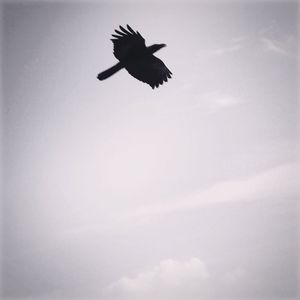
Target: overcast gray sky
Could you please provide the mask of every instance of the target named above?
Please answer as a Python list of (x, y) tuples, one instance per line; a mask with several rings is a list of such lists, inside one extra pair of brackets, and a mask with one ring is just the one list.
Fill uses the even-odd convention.
[[(7, 1), (2, 6), (3, 137), (4, 192), (3, 211), (2, 288), (3, 298), (32, 299), (156, 299), (160, 300), (237, 299), (296, 299), (299, 288), (297, 244), (298, 228), (298, 162), (296, 147), (298, 135), (297, 72), (298, 65), (298, 1), (125, 1)], [(116, 27), (128, 24), (146, 38), (146, 44), (166, 43), (167, 47), (156, 53), (174, 74), (172, 80), (155, 90), (131, 77), (124, 69), (102, 83), (96, 79), (97, 73), (115, 64), (110, 37)]]

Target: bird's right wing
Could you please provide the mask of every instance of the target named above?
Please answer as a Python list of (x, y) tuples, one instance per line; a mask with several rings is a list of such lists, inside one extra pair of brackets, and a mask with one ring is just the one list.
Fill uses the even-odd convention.
[(131, 75), (137, 79), (150, 85), (153, 89), (161, 84), (162, 85), (164, 81), (167, 82), (169, 77), (171, 78), (172, 73), (166, 66), (162, 61), (153, 55), (148, 55), (142, 58), (144, 59), (139, 59), (133, 62), (126, 64), (125, 68)]
[(120, 30), (116, 30), (114, 31), (118, 34), (113, 34), (111, 35), (115, 38), (111, 39), (112, 40), (114, 47), (114, 53), (115, 57), (119, 60), (121, 60), (127, 57), (128, 56), (136, 56), (134, 55), (142, 52), (146, 49), (145, 42), (144, 38), (141, 36), (139, 32), (135, 32), (128, 24), (126, 30), (124, 27), (120, 26)]

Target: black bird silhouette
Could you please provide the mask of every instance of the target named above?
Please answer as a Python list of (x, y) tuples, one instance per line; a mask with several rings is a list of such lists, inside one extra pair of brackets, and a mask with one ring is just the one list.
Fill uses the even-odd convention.
[(116, 34), (112, 34), (113, 38), (112, 40), (114, 48), (114, 56), (120, 61), (112, 67), (98, 74), (97, 78), (100, 80), (104, 80), (123, 68), (125, 68), (131, 75), (137, 79), (150, 85), (153, 89), (163, 83), (168, 81), (168, 78), (171, 78), (172, 73), (161, 60), (154, 56), (153, 53), (166, 46), (165, 44), (156, 44), (146, 47), (145, 40), (137, 30), (136, 32), (127, 24), (127, 29), (119, 25), (120, 30), (115, 30)]

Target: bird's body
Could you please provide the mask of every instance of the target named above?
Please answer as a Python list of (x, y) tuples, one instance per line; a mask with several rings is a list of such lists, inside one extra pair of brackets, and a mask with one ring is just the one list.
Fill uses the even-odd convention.
[(162, 61), (153, 55), (153, 53), (166, 46), (165, 44), (156, 44), (146, 47), (144, 38), (140, 34), (139, 32), (135, 32), (128, 24), (126, 29), (120, 26), (120, 30), (114, 30), (118, 34), (113, 34), (114, 39), (111, 39), (114, 45), (114, 55), (119, 61), (116, 65), (98, 74), (97, 78), (100, 80), (104, 80), (123, 68), (124, 68), (135, 78), (148, 84), (153, 88), (157, 87), (165, 81), (168, 81), (172, 74)]

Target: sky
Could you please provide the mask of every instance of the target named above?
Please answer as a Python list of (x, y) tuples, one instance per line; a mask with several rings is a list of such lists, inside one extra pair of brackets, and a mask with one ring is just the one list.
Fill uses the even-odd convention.
[[(1, 45), (2, 79), (2, 213), (1, 289), (3, 299), (97, 299), (101, 300), (154, 299), (162, 300), (239, 299), (295, 299), (299, 296), (298, 235), (299, 164), (296, 147), (299, 138), (297, 91), (299, 59), (298, 44), (298, 1), (290, 1), (24, 1), (2, 1), (2, 41)], [(173, 73), (173, 78), (155, 90), (132, 77), (124, 69), (102, 82), (97, 80), (96, 75), (117, 62), (112, 50), (111, 35), (118, 26), (127, 24), (142, 34), (147, 44), (164, 43), (168, 46), (155, 53)]]

